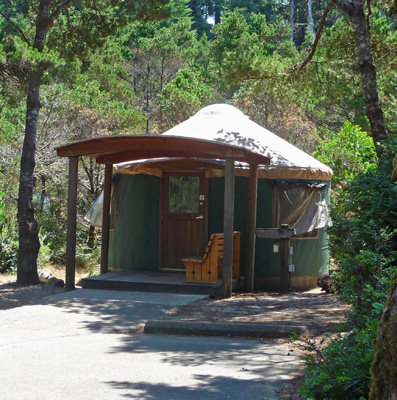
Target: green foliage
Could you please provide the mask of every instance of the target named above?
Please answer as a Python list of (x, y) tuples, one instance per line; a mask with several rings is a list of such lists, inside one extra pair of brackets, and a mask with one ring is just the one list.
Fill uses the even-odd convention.
[[(310, 353), (304, 357), (306, 368), (306, 375), (305, 382), (300, 389), (299, 393), (309, 399), (322, 400), (356, 400), (362, 398), (367, 398), (370, 382), (370, 372), (369, 367), (373, 361), (374, 355), (372, 343), (376, 336), (379, 319), (375, 318), (368, 322), (365, 327), (361, 330), (356, 329), (350, 333), (343, 336), (339, 334), (336, 338), (332, 339), (329, 337), (323, 338), (322, 342), (318, 346), (314, 341), (308, 340), (305, 341), (305, 349)], [(379, 318), (381, 310), (376, 312)]]
[(4, 201), (5, 194), (0, 192), (0, 273), (11, 270), (15, 270), (18, 252), (18, 247), (17, 222), (15, 216), (12, 216), (8, 213), (7, 206)]
[(392, 142), (386, 146), (383, 158), (377, 162), (372, 140), (356, 126), (346, 123), (341, 132), (327, 141), (322, 141), (316, 156), (335, 170), (331, 209), (333, 225), (329, 230), (331, 247), (331, 254), (335, 261), (336, 269), (334, 276), (337, 282), (338, 290), (342, 297), (353, 304), (353, 310), (349, 318), (355, 326), (362, 327), (373, 309), (369, 306), (374, 303), (383, 303), (386, 298), (389, 278), (397, 267), (395, 262), (397, 249), (395, 240), (397, 221), (397, 187), (391, 182), (392, 162), (395, 152), (395, 146)]
[(341, 131), (337, 134), (330, 134), (330, 138), (321, 140), (316, 152), (315, 151), (314, 156), (333, 169), (333, 180), (334, 184), (350, 181), (359, 173), (364, 173), (376, 167), (377, 156), (372, 138), (358, 126), (347, 121)]
[[(392, 160), (396, 151), (396, 144), (389, 143), (385, 146), (382, 159), (376, 164), (370, 163), (368, 169), (366, 163), (358, 163), (361, 173), (339, 171), (338, 181), (345, 180), (344, 185), (335, 185), (331, 209), (333, 221), (333, 227), (329, 229), (332, 256), (335, 260), (336, 270), (333, 275), (336, 282), (336, 290), (344, 300), (352, 304), (352, 309), (348, 316), (347, 328), (352, 329), (350, 334), (329, 341), (324, 348), (318, 349), (310, 342), (312, 354), (306, 357), (306, 379), (300, 393), (311, 399), (350, 399), (367, 398), (370, 384), (370, 367), (373, 360), (373, 342), (381, 313), (388, 294), (390, 280), (397, 270), (397, 228), (397, 186), (391, 182)], [(332, 144), (338, 160), (341, 154), (354, 154), (354, 149), (347, 153), (342, 148), (344, 141)], [(361, 137), (362, 133), (358, 129), (355, 133)], [(350, 143), (346, 142), (345, 147), (349, 148)], [(332, 150), (327, 155), (332, 158)]]
[(10, 99), (8, 95), (4, 96), (0, 93), (0, 143), (4, 142), (7, 143), (14, 143), (21, 130), (21, 123), (24, 119), (26, 112), (25, 104), (21, 102), (16, 101), (15, 97)]
[(280, 76), (290, 64), (290, 58), (294, 56), (296, 51), (289, 37), (289, 29), (286, 23), (280, 18), (271, 23), (266, 22), (266, 16), (251, 14), (251, 24), (245, 18), (243, 14), (234, 11), (223, 17), (222, 23), (214, 27), (215, 37), (212, 44), (213, 57), (217, 74), (228, 85), (233, 86), (247, 79)]
[(65, 264), (66, 242), (66, 214), (59, 212), (61, 204), (55, 201), (47, 199), (42, 210), (37, 213), (37, 218), (40, 228), (40, 238), (41, 246), (38, 261), (38, 266), (43, 266), (47, 264)]
[(362, 326), (369, 314), (368, 305), (375, 302), (384, 303), (387, 295), (389, 279), (397, 267), (395, 261), (397, 257), (396, 233), (397, 219), (397, 187), (390, 181), (391, 171), (391, 155), (385, 160), (381, 160), (378, 167), (358, 176), (344, 186), (336, 189), (332, 206), (332, 215), (334, 226), (329, 230), (331, 238), (331, 254), (335, 258), (337, 267), (335, 278), (338, 283), (340, 293), (345, 299), (353, 304), (354, 308), (351, 317), (352, 322), (358, 326)]
[[(322, 132), (327, 136), (330, 130), (335, 133), (339, 131), (346, 121), (359, 125), (363, 130), (369, 131), (362, 90), (362, 85), (357, 62), (357, 51), (350, 23), (347, 17), (337, 19), (326, 31), (319, 43), (313, 60), (305, 69), (303, 73), (296, 76), (295, 84), (300, 93), (300, 104)], [(394, 19), (389, 17), (385, 10), (380, 8), (381, 4), (377, 2), (377, 7), (372, 3), (372, 13), (369, 19), (370, 23), (371, 47), (376, 67), (378, 90), (388, 130), (392, 132), (397, 132), (395, 114), (396, 73), (397, 67), (395, 53), (397, 39)], [(307, 57), (307, 51), (303, 49), (300, 53), (302, 58)]]
[(167, 115), (167, 121), (163, 126), (163, 130), (168, 129), (185, 120), (210, 103), (212, 93), (209, 87), (202, 82), (200, 80), (197, 74), (188, 69), (180, 69), (173, 81), (166, 85), (159, 99), (160, 108), (163, 114)]
[(129, 98), (119, 100), (114, 90), (107, 91), (102, 89), (101, 82), (93, 79), (89, 81), (76, 83), (71, 90), (65, 89), (63, 93), (64, 95), (69, 92), (70, 99), (74, 108), (81, 116), (85, 116), (89, 120), (95, 121), (102, 126), (102, 134), (107, 133), (120, 133), (128, 129), (130, 132), (137, 131), (144, 123), (145, 119), (139, 111), (129, 106)]
[(282, 10), (285, 6), (281, 3), (267, 0), (225, 0), (225, 10), (228, 11), (238, 10), (244, 14), (248, 18), (252, 13), (261, 14), (265, 15), (267, 20), (271, 21), (275, 19), (277, 15), (281, 14)]

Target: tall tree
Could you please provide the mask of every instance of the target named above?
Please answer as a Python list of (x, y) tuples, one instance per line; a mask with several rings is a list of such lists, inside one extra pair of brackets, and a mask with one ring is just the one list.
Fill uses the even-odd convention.
[(74, 54), (79, 54), (102, 45), (106, 37), (114, 33), (118, 27), (135, 18), (157, 18), (163, 15), (165, 0), (126, 1), (102, 0), (37, 0), (32, 2), (24, 0), (8, 0), (0, 5), (1, 26), (13, 37), (15, 43), (23, 43), (34, 62), (29, 66), (27, 81), (28, 91), (26, 103), (26, 119), (24, 141), (21, 160), (18, 205), (19, 237), (19, 246), (17, 276), (17, 283), (25, 285), (38, 283), (37, 260), (40, 244), (38, 233), (39, 229), (35, 216), (33, 200), (34, 181), (33, 176), (35, 165), (37, 128), (40, 109), (40, 88), (52, 66), (56, 57), (55, 50), (65, 57), (64, 61), (72, 58)]
[(312, 50), (308, 57), (303, 63), (300, 68), (302, 69), (313, 57), (322, 34), (326, 19), (328, 14), (335, 5), (339, 7), (348, 17), (350, 21), (356, 46), (359, 69), (361, 74), (361, 79), (367, 115), (371, 129), (371, 133), (379, 155), (382, 153), (381, 144), (388, 136), (385, 126), (383, 113), (380, 102), (378, 93), (376, 69), (374, 64), (367, 20), (362, 0), (332, 0), (328, 5), (323, 15), (320, 27), (317, 33)]

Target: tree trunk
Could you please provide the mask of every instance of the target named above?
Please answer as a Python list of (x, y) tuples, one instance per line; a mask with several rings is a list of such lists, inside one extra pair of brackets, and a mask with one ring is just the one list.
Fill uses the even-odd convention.
[(388, 136), (385, 128), (383, 112), (381, 106), (378, 95), (376, 71), (373, 59), (370, 39), (362, 0), (331, 0), (326, 9), (321, 19), (320, 26), (315, 39), (312, 50), (309, 55), (299, 68), (302, 69), (310, 62), (313, 57), (325, 26), (326, 17), (335, 4), (349, 17), (351, 23), (357, 50), (359, 67), (360, 71), (367, 116), (370, 124), (372, 137), (379, 157), (383, 155), (382, 143)]
[(295, 4), (294, 0), (290, 0), (290, 26), (291, 30), (290, 34), (290, 38), (293, 42), (294, 38), (294, 18), (295, 8)]
[(222, 7), (220, 3), (219, 5), (219, 1), (216, 1), (215, 6), (215, 13), (214, 11), (215, 17), (215, 24), (219, 24), (221, 21), (221, 11)]
[(380, 143), (386, 139), (387, 135), (384, 124), (384, 119), (378, 95), (376, 71), (373, 61), (372, 51), (366, 19), (362, 1), (352, 0), (354, 1), (337, 1), (336, 3), (348, 16), (351, 22), (352, 27), (358, 53), (358, 61), (361, 74), (367, 116), (371, 127), (372, 136), (378, 152), (378, 156), (381, 154)]
[[(39, 284), (39, 280), (37, 270), (37, 259), (40, 246), (39, 235), (38, 237), (39, 229), (37, 222), (34, 217), (34, 209), (33, 198), (35, 158), (36, 146), (37, 127), (40, 107), (40, 87), (42, 78), (45, 70), (38, 64), (32, 71), (29, 77), (29, 89), (27, 99), (27, 105), (25, 134), (20, 167), (20, 174), (18, 208), (19, 236), (18, 267), (17, 268), (17, 283), (23, 285)], [(49, 16), (49, 0), (41, 0), (39, 7), (36, 29), (36, 33), (33, 47), (42, 53), (45, 45), (48, 29), (50, 25)]]
[(96, 236), (95, 233), (95, 226), (90, 225), (89, 227), (88, 234), (87, 246), (92, 250), (94, 249)]
[(396, 400), (397, 398), (397, 333), (397, 273), (392, 280), (390, 294), (385, 306), (378, 331), (377, 338), (375, 342), (375, 358), (371, 369), (372, 375), (372, 379), (369, 400)]
[(307, 31), (307, 36), (311, 37), (310, 38), (311, 40), (314, 36), (314, 23), (312, 13), (312, 0), (308, 0), (308, 12)]
[(39, 280), (37, 270), (37, 260), (40, 244), (38, 234), (39, 230), (38, 225), (34, 217), (33, 190), (33, 175), (35, 164), (36, 138), (38, 117), (39, 113), (40, 105), (39, 91), (40, 85), (36, 84), (34, 77), (29, 86), (29, 91), (27, 99), (27, 114), (24, 141), (21, 160), (19, 193), (18, 204), (19, 238), (18, 267), (17, 270), (17, 283), (23, 285), (39, 284)]

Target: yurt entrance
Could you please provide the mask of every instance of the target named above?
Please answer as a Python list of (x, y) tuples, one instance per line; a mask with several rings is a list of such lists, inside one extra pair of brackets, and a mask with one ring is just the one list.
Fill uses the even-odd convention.
[(184, 269), (182, 258), (202, 257), (204, 251), (208, 240), (208, 182), (205, 178), (205, 173), (164, 173), (162, 178), (161, 209), (160, 221), (161, 251), (160, 257), (161, 261), (160, 265), (161, 269)]

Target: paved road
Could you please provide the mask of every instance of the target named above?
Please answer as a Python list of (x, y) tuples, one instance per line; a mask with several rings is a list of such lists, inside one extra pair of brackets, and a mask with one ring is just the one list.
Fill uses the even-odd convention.
[(0, 400), (43, 400), (137, 399), (160, 400), (249, 399), (256, 400), (275, 399), (283, 383), (290, 379), (299, 361), (288, 353), (288, 347), (263, 343), (258, 340), (239, 340), (235, 339), (144, 335), (136, 329), (147, 320), (157, 316), (165, 310), (195, 300), (198, 296), (128, 292), (102, 291), (82, 289), (46, 298), (41, 304), (0, 311)]

